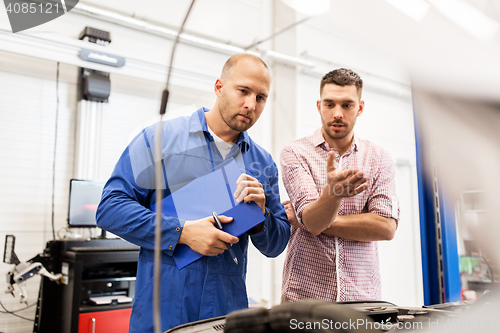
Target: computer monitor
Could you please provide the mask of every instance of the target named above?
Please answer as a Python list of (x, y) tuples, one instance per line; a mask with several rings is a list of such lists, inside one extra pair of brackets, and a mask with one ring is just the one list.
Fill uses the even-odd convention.
[(97, 226), (95, 217), (97, 208), (101, 198), (103, 188), (105, 183), (104, 181), (86, 180), (71, 179), (70, 184), (69, 204), (68, 215), (68, 223), (69, 227), (85, 227), (92, 228)]

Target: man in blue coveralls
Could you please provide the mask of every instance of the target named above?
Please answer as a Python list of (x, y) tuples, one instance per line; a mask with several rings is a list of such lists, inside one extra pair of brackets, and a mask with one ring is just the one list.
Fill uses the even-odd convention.
[[(285, 248), (290, 236), (290, 226), (283, 206), (280, 202), (277, 167), (269, 153), (255, 143), (246, 132), (257, 120), (263, 111), (270, 90), (270, 73), (266, 64), (258, 57), (246, 53), (232, 56), (225, 64), (220, 78), (216, 80), (214, 88), (217, 99), (212, 109), (201, 108), (189, 117), (180, 117), (162, 123), (162, 165), (165, 185), (164, 196), (169, 195), (194, 179), (211, 171), (228, 158), (234, 158), (243, 174), (237, 180), (236, 201), (255, 202), (265, 215), (265, 221), (238, 238), (216, 228), (212, 216), (190, 221), (162, 214), (161, 318), (163, 330), (185, 323), (227, 314), (232, 311), (248, 307), (245, 280), (246, 275), (248, 239), (267, 257), (277, 257)], [(155, 202), (154, 179), (154, 151), (156, 124), (143, 130), (126, 148), (104, 188), (102, 199), (97, 211), (98, 226), (140, 246), (135, 296), (130, 323), (130, 332), (153, 332), (152, 297), (153, 292), (155, 212), (150, 209)], [(195, 251), (204, 254), (202, 258), (179, 270), (172, 259), (177, 244), (185, 244)], [(235, 264), (224, 243), (231, 243), (239, 264)], [(221, 222), (230, 222), (232, 218), (221, 216)]]

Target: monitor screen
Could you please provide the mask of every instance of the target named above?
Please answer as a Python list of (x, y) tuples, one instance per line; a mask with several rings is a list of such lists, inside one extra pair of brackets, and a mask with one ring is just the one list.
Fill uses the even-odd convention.
[(95, 218), (97, 207), (100, 201), (105, 181), (83, 180), (71, 179), (70, 184), (69, 206), (68, 213), (68, 223), (70, 227), (96, 227), (96, 218)]

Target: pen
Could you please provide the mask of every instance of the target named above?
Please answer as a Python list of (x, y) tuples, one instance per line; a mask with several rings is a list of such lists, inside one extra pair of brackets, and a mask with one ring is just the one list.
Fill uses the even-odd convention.
[[(227, 250), (228, 248), (230, 254), (233, 259), (233, 260), (238, 266), (238, 261), (236, 256), (231, 246), (227, 243), (226, 242)], [(222, 230), (222, 225), (219, 219), (217, 214), (214, 212), (213, 211), (212, 215), (215, 221), (217, 227), (221, 230)]]

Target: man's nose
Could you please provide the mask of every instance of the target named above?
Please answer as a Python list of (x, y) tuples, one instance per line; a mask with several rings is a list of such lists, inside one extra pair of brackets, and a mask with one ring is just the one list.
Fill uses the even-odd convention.
[(340, 106), (336, 106), (333, 110), (333, 114), (332, 115), (334, 119), (339, 119), (343, 117), (343, 115), (342, 108)]
[(256, 96), (255, 96), (251, 94), (245, 98), (245, 102), (244, 107), (250, 111), (254, 111), (256, 106)]

